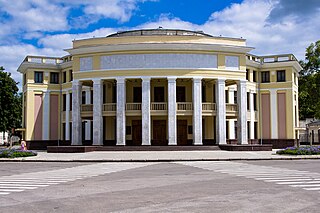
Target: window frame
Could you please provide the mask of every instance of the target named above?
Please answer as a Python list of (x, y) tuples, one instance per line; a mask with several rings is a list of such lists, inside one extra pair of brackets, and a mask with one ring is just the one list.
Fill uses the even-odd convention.
[(286, 71), (284, 70), (277, 70), (277, 82), (286, 82)]
[[(41, 71), (34, 71), (34, 83), (37, 83), (42, 84), (44, 79), (43, 78), (43, 73), (45, 72)], [(41, 79), (40, 77), (41, 75)]]
[(270, 83), (270, 71), (262, 71), (261, 74), (261, 83)]
[(57, 72), (50, 72), (50, 84), (59, 84), (59, 73)]

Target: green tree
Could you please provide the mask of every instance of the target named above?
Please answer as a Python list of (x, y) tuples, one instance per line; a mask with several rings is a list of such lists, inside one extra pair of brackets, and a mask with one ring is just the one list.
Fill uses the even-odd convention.
[(303, 70), (300, 71), (299, 76), (299, 109), (300, 119), (311, 118), (315, 117), (316, 118), (320, 118), (320, 39), (318, 42), (312, 43), (306, 48), (305, 61), (300, 61), (300, 65), (302, 66)]
[(9, 130), (9, 132), (12, 128), (16, 128), (21, 127), (22, 113), (22, 95), (18, 93), (19, 90), (17, 86), (19, 84), (15, 80), (11, 78), (11, 74), (4, 71), (4, 69), (1, 65), (0, 70), (0, 132)]

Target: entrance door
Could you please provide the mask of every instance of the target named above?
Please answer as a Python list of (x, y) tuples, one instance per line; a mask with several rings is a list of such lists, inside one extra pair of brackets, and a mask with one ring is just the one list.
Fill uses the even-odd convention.
[(160, 146), (169, 145), (167, 144), (166, 135), (166, 121), (164, 120), (154, 120), (153, 123), (153, 136), (152, 145), (156, 145)]
[(177, 123), (178, 127), (177, 125), (177, 145), (183, 146), (188, 145), (187, 142), (187, 120), (178, 120)]
[(164, 87), (154, 87), (154, 102), (162, 102), (166, 101), (164, 99)]
[(135, 146), (140, 146), (142, 143), (142, 121), (140, 120), (133, 120), (132, 123), (132, 145)]

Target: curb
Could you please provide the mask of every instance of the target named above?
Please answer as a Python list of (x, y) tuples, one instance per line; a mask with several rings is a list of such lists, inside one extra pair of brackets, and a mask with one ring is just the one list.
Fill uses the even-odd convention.
[(79, 162), (79, 163), (92, 162), (100, 163), (105, 162), (154, 162), (173, 162), (194, 161), (253, 161), (274, 160), (320, 160), (320, 157), (308, 157), (310, 158), (300, 157), (296, 158), (292, 157), (286, 157), (288, 158), (282, 157), (284, 158), (235, 158), (225, 159), (221, 158), (209, 159), (200, 159), (202, 158), (196, 159), (126, 159), (120, 160), (122, 159), (107, 160), (101, 159), (103, 160), (89, 160), (82, 159), (60, 160), (53, 160), (47, 159), (49, 160), (37, 159), (0, 159), (0, 163), (3, 162), (60, 162), (64, 163)]

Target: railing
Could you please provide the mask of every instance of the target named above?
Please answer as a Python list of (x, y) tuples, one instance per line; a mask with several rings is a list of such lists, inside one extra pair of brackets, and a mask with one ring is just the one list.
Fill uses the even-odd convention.
[(216, 104), (214, 103), (202, 103), (202, 110), (205, 111), (215, 111), (216, 109)]
[(159, 102), (152, 102), (151, 105), (151, 110), (161, 110), (159, 111), (167, 110), (167, 103)]
[(141, 109), (141, 103), (127, 103), (126, 106), (126, 110), (136, 111), (140, 111)]
[(266, 63), (280, 62), (287, 61), (297, 61), (297, 60), (293, 54), (285, 54), (279, 55), (261, 56), (256, 56), (249, 54), (247, 54), (247, 58), (248, 60), (257, 62), (261, 64)]
[(48, 64), (59, 64), (63, 63), (63, 59), (62, 58), (50, 57), (34, 56), (27, 56), (24, 61), (27, 62), (33, 63)]
[(103, 104), (103, 111), (107, 111), (108, 112), (112, 111), (116, 111), (116, 103), (106, 103), (108, 104)]
[(227, 102), (226, 107), (226, 112), (236, 112), (237, 110), (237, 104), (228, 104)]
[(182, 111), (193, 110), (193, 107), (192, 102), (177, 102), (177, 110), (180, 111), (178, 110)]
[(91, 104), (82, 104), (81, 107), (81, 111), (84, 112), (92, 112), (93, 110), (93, 105)]

